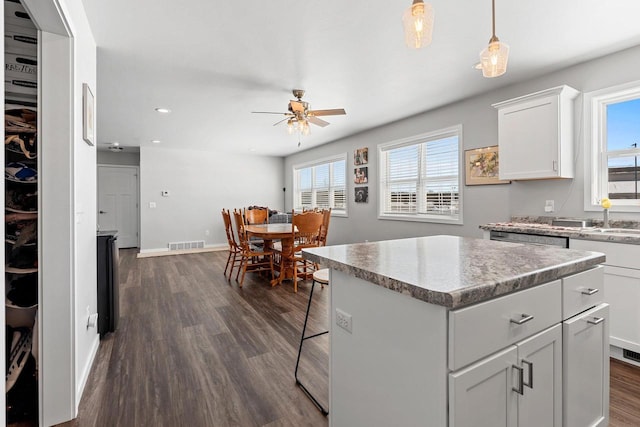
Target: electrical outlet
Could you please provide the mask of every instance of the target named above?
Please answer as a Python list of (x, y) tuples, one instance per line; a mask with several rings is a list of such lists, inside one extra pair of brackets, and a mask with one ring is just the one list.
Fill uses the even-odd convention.
[(553, 212), (554, 212), (555, 209), (554, 204), (554, 200), (546, 200), (545, 205), (544, 211), (548, 213)]
[(343, 329), (350, 333), (352, 333), (352, 316), (349, 314), (337, 308), (336, 309), (336, 324)]

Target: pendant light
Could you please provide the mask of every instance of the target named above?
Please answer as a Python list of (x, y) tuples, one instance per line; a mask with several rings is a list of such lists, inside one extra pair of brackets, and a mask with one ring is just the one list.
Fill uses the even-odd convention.
[(433, 25), (434, 19), (432, 4), (426, 3), (422, 0), (413, 0), (412, 5), (406, 9), (403, 15), (403, 24), (406, 44), (410, 48), (418, 49), (429, 45), (432, 40)]
[(489, 78), (497, 77), (502, 75), (506, 72), (509, 52), (509, 47), (507, 44), (500, 42), (495, 33), (495, 0), (492, 0), (492, 37), (490, 38), (488, 46), (480, 53), (480, 62), (482, 69), (483, 76)]

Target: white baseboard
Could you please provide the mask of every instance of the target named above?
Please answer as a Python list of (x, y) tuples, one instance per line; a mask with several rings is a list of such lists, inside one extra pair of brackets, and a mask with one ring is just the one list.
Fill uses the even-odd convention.
[(81, 376), (78, 380), (76, 391), (76, 399), (74, 413), (74, 418), (77, 417), (78, 410), (82, 395), (92, 367), (99, 348), (100, 343), (99, 334), (96, 334), (89, 356), (87, 363), (84, 368)]
[(168, 256), (189, 254), (211, 252), (228, 250), (228, 244), (216, 244), (214, 245), (206, 245), (205, 248), (169, 251), (168, 248), (148, 249), (143, 249), (137, 254), (137, 258), (142, 258), (164, 256)]

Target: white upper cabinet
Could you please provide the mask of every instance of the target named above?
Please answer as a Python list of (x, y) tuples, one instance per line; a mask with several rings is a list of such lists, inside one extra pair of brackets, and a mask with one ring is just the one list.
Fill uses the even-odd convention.
[(564, 85), (498, 103), (493, 105), (498, 111), (499, 139), (500, 180), (519, 180), (561, 178), (574, 178), (573, 151), (573, 101), (580, 93), (571, 87)]

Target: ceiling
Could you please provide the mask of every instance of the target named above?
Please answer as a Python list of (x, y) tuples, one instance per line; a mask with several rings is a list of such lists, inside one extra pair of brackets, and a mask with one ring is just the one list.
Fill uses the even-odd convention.
[[(418, 51), (405, 48), (400, 17), (411, 0), (242, 0), (193, 0), (189, 1), (141, 0), (83, 0), (98, 48), (97, 130), (99, 143), (119, 142), (123, 146), (154, 146), (263, 155), (284, 156), (484, 92), (632, 46), (640, 44), (640, 0), (578, 0), (496, 1), (496, 34), (511, 47), (508, 72), (502, 77), (486, 79), (472, 67), (491, 36), (491, 0), (431, 0), (435, 13), (433, 44)], [(287, 134), (285, 125), (272, 126), (280, 116), (251, 114), (251, 110), (285, 112), (293, 88), (304, 89), (311, 109), (346, 108), (347, 115), (324, 118), (332, 124), (324, 128), (312, 126), (311, 133), (300, 140)], [(154, 111), (155, 106), (171, 108), (171, 113), (164, 116)]]

